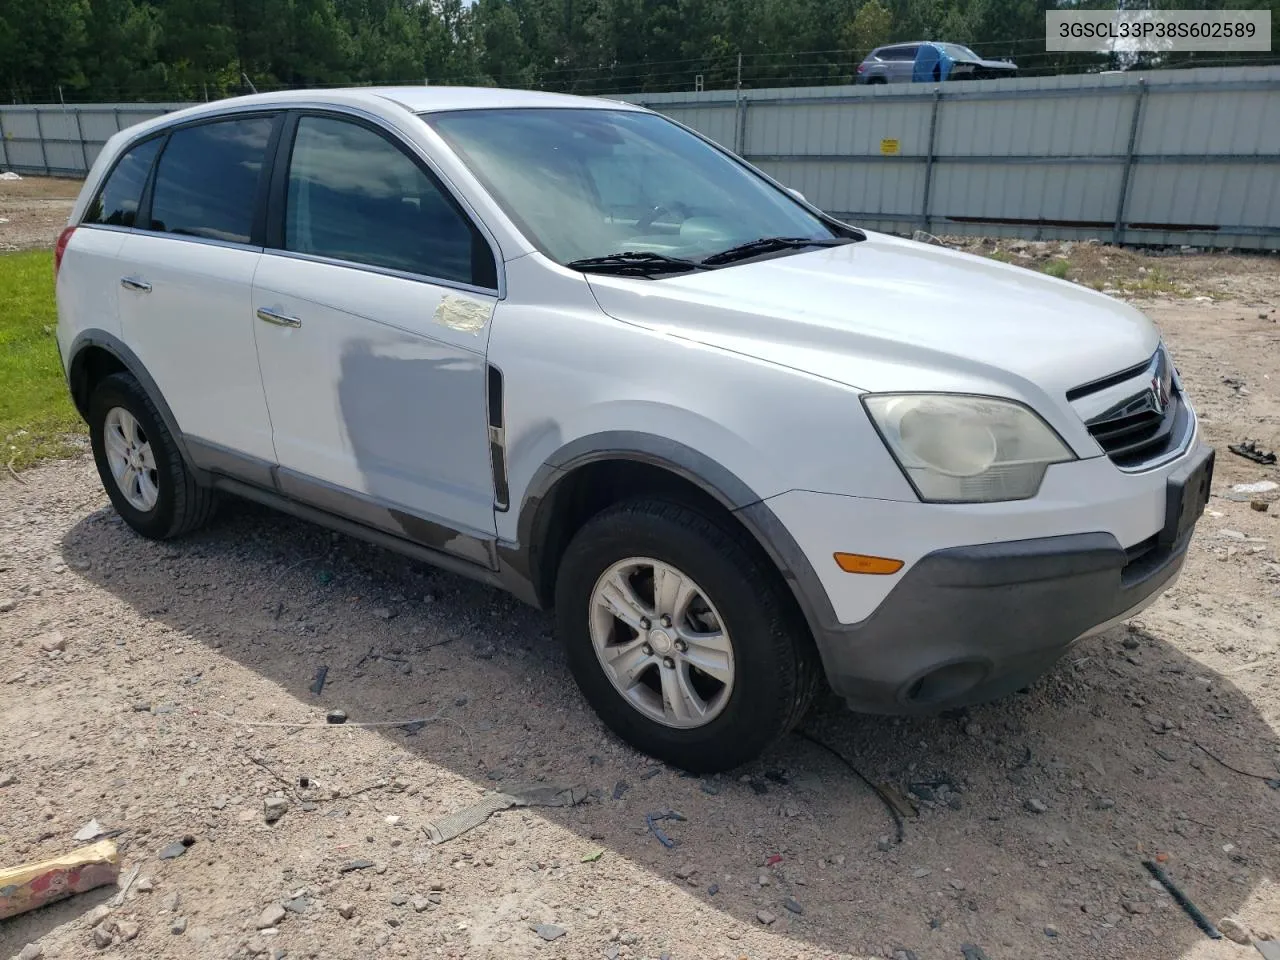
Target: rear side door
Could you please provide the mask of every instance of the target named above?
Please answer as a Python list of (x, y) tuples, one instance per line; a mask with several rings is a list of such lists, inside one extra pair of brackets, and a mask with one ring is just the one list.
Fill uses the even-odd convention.
[(270, 423), (258, 368), (251, 305), (252, 280), (260, 259), (268, 153), (280, 114), (221, 115), (172, 129), (161, 147), (135, 223), (120, 249), (119, 299), (122, 334), (159, 387), (198, 462), (206, 465), (267, 478), (274, 459)]
[(492, 566), (494, 486), (489, 457), (485, 359), (491, 315), (498, 296), (496, 259), (489, 243), (413, 147), (379, 123), (347, 114), (316, 111), (292, 114), (278, 152), (272, 186), (268, 242), (253, 288), (259, 357), (279, 464), (278, 483), (284, 493), (417, 542)]
[[(119, 337), (118, 295), (121, 272), (118, 255), (128, 233), (133, 228), (145, 185), (164, 137), (160, 135), (139, 141), (123, 151), (103, 180), (102, 185), (85, 210), (63, 258), (69, 268), (57, 272), (57, 298), (60, 321), (59, 336), (72, 337), (86, 328), (99, 329)], [(62, 343), (64, 356), (71, 343)]]

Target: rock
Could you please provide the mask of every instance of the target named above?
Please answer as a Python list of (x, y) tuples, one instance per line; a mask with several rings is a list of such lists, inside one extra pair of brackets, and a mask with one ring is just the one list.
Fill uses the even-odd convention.
[(187, 850), (187, 845), (179, 841), (174, 841), (160, 850), (157, 855), (158, 859), (164, 860), (175, 859), (184, 855)]
[(92, 943), (99, 949), (105, 949), (111, 945), (113, 941), (113, 934), (106, 924), (100, 924), (92, 929), (91, 935)]
[(1028, 811), (1038, 814), (1046, 813), (1048, 809), (1047, 805), (1041, 800), (1034, 798), (1030, 798), (1025, 801), (1024, 806)]
[(964, 733), (969, 736), (974, 737), (980, 737), (983, 732), (983, 727), (978, 723), (972, 721), (964, 725)]
[(184, 917), (176, 917), (173, 921), (170, 927), (171, 934), (178, 935), (185, 933), (187, 926), (187, 919)]
[(677, 868), (674, 872), (675, 877), (682, 880), (687, 880), (697, 872), (697, 868), (691, 864), (686, 864)]
[(349, 902), (342, 902), (336, 907), (337, 912), (341, 918), (349, 920), (355, 915), (356, 911), (355, 905)]
[(1109, 797), (1100, 796), (1095, 799), (1094, 804), (1095, 809), (1100, 810), (1107, 810), (1115, 808), (1115, 800)]
[(877, 850), (881, 852), (886, 852), (890, 850), (892, 846), (892, 842), (890, 836), (884, 835), (877, 839), (876, 846)]
[(338, 709), (331, 709), (326, 714), (326, 722), (329, 724), (342, 724), (346, 722), (348, 718), (347, 714), (344, 710)]
[(263, 808), (264, 818), (266, 823), (271, 824), (276, 822), (282, 818), (289, 809), (289, 803), (287, 799), (283, 797), (269, 797), (264, 801)]
[(303, 895), (285, 901), (281, 904), (287, 912), (299, 915), (305, 914), (310, 908), (312, 904), (312, 900), (308, 897)]
[(1122, 640), (1122, 646), (1126, 649), (1131, 650), (1136, 649), (1140, 646), (1140, 642), (1138, 638), (1132, 635), (1126, 635)]
[(103, 903), (96, 906), (86, 915), (86, 922), (89, 927), (96, 926), (106, 919), (111, 913), (111, 909), (107, 904)]
[(1049, 924), (1044, 926), (1043, 931), (1045, 936), (1051, 938), (1051, 939), (1056, 938), (1060, 935), (1057, 927), (1051, 924)]
[(150, 893), (154, 891), (155, 887), (154, 881), (149, 877), (143, 877), (138, 879), (132, 888), (140, 893)]
[(1269, 502), (1255, 499), (1250, 501), (1250, 506), (1252, 510), (1259, 512), (1267, 512), (1269, 508)]
[(411, 906), (415, 913), (420, 913), (425, 912), (430, 908), (431, 904), (428, 899), (421, 897), (416, 897), (411, 902)]
[(564, 928), (554, 924), (541, 923), (532, 925), (530, 929), (542, 939), (549, 942), (557, 939), (565, 935), (567, 931)]
[(347, 862), (338, 868), (339, 873), (346, 873), (371, 868), (375, 866), (373, 861), (365, 859), (356, 859)]
[(916, 868), (912, 873), (913, 878), (920, 879), (928, 876), (932, 873), (931, 869), (925, 868)]
[(772, 925), (777, 919), (773, 913), (767, 910), (759, 910), (756, 915), (759, 922), (764, 925)]
[(1122, 904), (1123, 909), (1128, 913), (1132, 915), (1144, 915), (1149, 913), (1151, 908), (1149, 904), (1139, 901), (1124, 901)]
[(255, 923), (256, 929), (262, 930), (275, 927), (285, 919), (286, 913), (285, 909), (278, 903), (274, 903), (264, 908)]
[(490, 643), (483, 643), (475, 647), (473, 651), (474, 655), (479, 659), (485, 660), (492, 659), (496, 653), (496, 646)]
[(707, 890), (708, 895), (713, 896), (719, 893), (720, 888), (718, 883), (712, 883)]
[(17, 955), (17, 960), (40, 960), (44, 955), (43, 947), (36, 943), (27, 943)]
[(383, 607), (376, 607), (371, 612), (372, 616), (381, 620), (389, 620), (393, 618), (394, 614), (390, 609)]
[(446, 889), (445, 882), (438, 880), (434, 880), (429, 885), (429, 890), (433, 892), (442, 892)]
[(7, 773), (3, 774), (0, 774), (0, 788), (8, 787), (17, 784), (18, 780), (17, 776), (12, 773)]
[(389, 815), (384, 818), (384, 822), (388, 825), (393, 827), (398, 825), (402, 822), (402, 817), (398, 815)]
[(179, 892), (172, 892), (165, 900), (164, 905), (164, 909), (169, 912), (176, 912), (181, 902), (181, 898)]
[(11, 598), (0, 599), (0, 613), (5, 613), (13, 611), (17, 607), (17, 602)]
[(784, 901), (783, 905), (786, 910), (794, 914), (801, 915), (804, 913), (802, 905), (794, 898), (789, 897)]
[(398, 893), (391, 896), (389, 902), (394, 906), (405, 906), (408, 902), (408, 896), (402, 893)]
[(67, 642), (61, 633), (55, 630), (41, 637), (39, 643), (39, 648), (42, 652), (49, 653), (56, 651), (61, 652), (65, 651)]
[(140, 929), (139, 924), (134, 921), (122, 920), (115, 923), (115, 935), (123, 942), (133, 941), (138, 936)]
[(1252, 939), (1249, 930), (1242, 921), (1234, 917), (1228, 916), (1218, 921), (1217, 926), (1223, 935), (1235, 942), (1244, 945), (1250, 944)]

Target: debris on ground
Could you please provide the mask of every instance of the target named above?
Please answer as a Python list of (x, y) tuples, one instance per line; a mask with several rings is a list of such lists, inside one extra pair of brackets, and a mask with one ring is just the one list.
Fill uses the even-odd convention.
[(1183, 910), (1208, 937), (1216, 940), (1222, 938), (1222, 934), (1205, 915), (1174, 882), (1160, 865), (1154, 861), (1148, 860), (1143, 862), (1143, 866), (1173, 898)]
[(1229, 451), (1237, 455), (1263, 465), (1273, 465), (1277, 463), (1276, 453), (1264, 449), (1258, 446), (1256, 441), (1250, 440), (1245, 440), (1239, 443), (1228, 445)]
[(328, 670), (327, 666), (322, 665), (318, 668), (312, 683), (309, 688), (311, 693), (315, 695), (321, 695), (326, 681)]
[(1220, 919), (1216, 926), (1220, 932), (1230, 940), (1243, 945), (1249, 945), (1252, 939), (1249, 929), (1243, 922), (1233, 916), (1227, 916)]
[(1236, 484), (1232, 486), (1231, 492), (1239, 494), (1245, 494), (1249, 495), (1265, 493), (1280, 489), (1280, 483), (1268, 480), (1264, 480), (1253, 483), (1248, 483)]
[(1024, 804), (1025, 808), (1032, 813), (1043, 814), (1047, 812), (1048, 808), (1044, 802), (1036, 798), (1028, 798)]
[(564, 928), (554, 924), (544, 923), (530, 925), (530, 929), (545, 941), (553, 941), (565, 935), (567, 931)]
[(115, 882), (119, 874), (119, 854), (115, 843), (108, 839), (70, 852), (59, 857), (0, 870), (0, 920)]
[(452, 839), (477, 827), (495, 813), (514, 807), (546, 806), (551, 807), (570, 807), (578, 805), (586, 799), (587, 793), (585, 786), (570, 786), (543, 784), (534, 784), (516, 789), (488, 794), (479, 801), (439, 820), (424, 825), (423, 829), (434, 844), (439, 844)]
[(269, 824), (273, 824), (282, 818), (289, 808), (289, 803), (286, 798), (273, 796), (266, 799), (263, 804), (264, 818), (265, 822)]
[(347, 714), (344, 710), (338, 709), (331, 709), (326, 714), (326, 723), (335, 725), (340, 724), (344, 724), (348, 718)]
[(670, 809), (660, 812), (646, 814), (646, 823), (648, 828), (664, 847), (669, 849), (677, 846), (677, 841), (668, 836), (662, 829), (657, 826), (656, 822), (662, 820), (670, 820), (681, 822), (688, 820), (684, 815), (676, 811)]
[(93, 841), (107, 832), (98, 822), (95, 818), (86, 824), (71, 837), (74, 841), (85, 843)]
[(1267, 512), (1269, 508), (1269, 502), (1255, 499), (1250, 501), (1250, 505), (1251, 509), (1257, 512)]

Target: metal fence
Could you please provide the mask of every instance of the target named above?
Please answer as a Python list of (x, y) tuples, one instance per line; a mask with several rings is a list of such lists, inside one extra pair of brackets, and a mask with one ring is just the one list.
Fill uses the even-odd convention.
[[(752, 161), (836, 216), (879, 230), (1055, 239), (1099, 238), (1125, 244), (1187, 244), (1206, 247), (1280, 249), (1280, 66), (1157, 71), (1138, 74), (1099, 74), (925, 85), (912, 84), (632, 95), (618, 98), (644, 104), (687, 124)], [(0, 169), (68, 176), (84, 174), (107, 138), (121, 128), (186, 104), (123, 104), (67, 106), (0, 106)]]
[(904, 234), (920, 228), (933, 233), (1014, 236), (1036, 239), (1104, 239), (1120, 243), (1280, 249), (1280, 67), (1247, 67), (1068, 76), (924, 85), (915, 84), (635, 95), (622, 98), (661, 111), (734, 150), (834, 215), (873, 228)]

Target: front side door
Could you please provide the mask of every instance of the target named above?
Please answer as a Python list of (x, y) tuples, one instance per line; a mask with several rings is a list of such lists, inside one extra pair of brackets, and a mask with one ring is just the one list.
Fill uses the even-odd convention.
[(259, 358), (279, 465), (278, 481), (284, 493), (437, 549), (488, 564), (494, 531), (494, 492), (488, 445), (485, 354), (491, 314), (497, 299), (496, 264), (488, 244), (434, 176), (392, 133), (351, 116), (305, 113), (290, 119), (273, 175), (269, 240), (254, 282), (253, 301)]
[(174, 129), (163, 144), (133, 232), (127, 235), (119, 252), (119, 310), (123, 337), (154, 379), (199, 461), (232, 468), (251, 462), (269, 466), (274, 460), (271, 429), (258, 366), (251, 313), (252, 280), (262, 252), (253, 241), (255, 211), (265, 190), (266, 155), (277, 116), (253, 115), (217, 119)]

